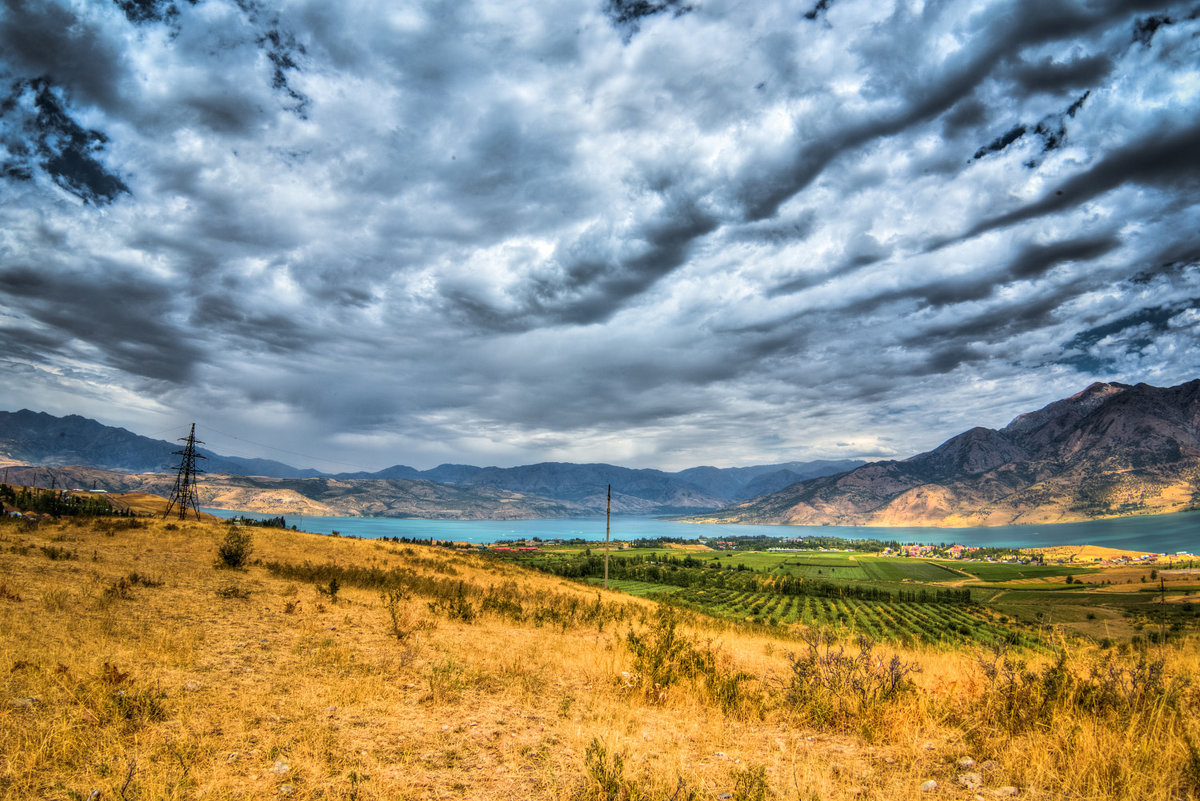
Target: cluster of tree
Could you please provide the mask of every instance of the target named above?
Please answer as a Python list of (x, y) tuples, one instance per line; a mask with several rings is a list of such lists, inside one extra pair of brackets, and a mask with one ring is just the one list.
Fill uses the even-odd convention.
[(1033, 563), (1044, 564), (1044, 554), (1026, 554), (1017, 549), (1001, 547), (978, 547), (968, 552), (973, 559), (990, 559), (998, 561), (1002, 559), (1028, 559)]
[(925, 589), (913, 591), (900, 590), (897, 595), (896, 600), (903, 602), (924, 603), (971, 604), (972, 600), (970, 590), (965, 588), (950, 588), (942, 589), (938, 588), (931, 592)]
[(46, 514), (56, 517), (95, 516), (133, 516), (129, 511), (115, 508), (108, 499), (101, 495), (80, 496), (65, 491), (26, 487), (14, 487), (7, 484), (0, 484), (0, 514), (6, 515), (12, 511), (23, 513)]
[(238, 516), (227, 519), (230, 524), (246, 526), (286, 529), (288, 528), (285, 518), (281, 516), (263, 519), (249, 518), (242, 516)]
[[(467, 550), (474, 550), (477, 546), (467, 543), (462, 543), (446, 540), (427, 538), (418, 538), (402, 536), (382, 536), (376, 539), (381, 542), (390, 542), (400, 544), (421, 545), (425, 546)], [(333, 536), (343, 536), (335, 529), (332, 533)]]
[[(723, 537), (718, 539), (710, 538), (706, 542), (729, 543), (721, 549), (758, 551), (776, 548), (821, 549), (819, 548), (870, 553), (881, 551), (887, 548), (898, 549), (902, 544), (897, 541), (886, 541), (872, 538), (852, 539), (830, 536), (805, 536), (801, 538), (788, 538), (757, 535), (755, 536), (743, 536)], [(692, 542), (692, 540), (664, 539), (660, 542)], [(635, 547), (656, 547), (652, 544), (642, 546), (635, 543)]]

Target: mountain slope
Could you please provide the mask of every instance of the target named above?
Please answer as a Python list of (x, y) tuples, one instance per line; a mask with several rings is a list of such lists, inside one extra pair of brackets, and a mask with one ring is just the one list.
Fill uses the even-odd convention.
[(843, 460), (839, 461), (820, 460), (735, 468), (695, 467), (672, 473), (654, 469), (635, 469), (606, 464), (582, 464), (550, 462), (506, 468), (445, 464), (423, 472), (404, 465), (396, 465), (375, 473), (342, 474), (337, 478), (396, 478), (419, 479), (468, 487), (488, 487), (582, 503), (600, 511), (605, 507), (607, 486), (613, 486), (613, 511), (625, 513), (669, 513), (676, 511), (719, 508), (734, 500), (744, 500), (781, 489), (800, 480), (843, 472), (862, 465), (862, 461)]
[[(197, 477), (198, 494), (201, 506), (282, 515), (314, 515), (473, 520), (514, 520), (578, 516), (591, 512), (579, 505), (502, 490), (453, 487), (422, 480), (392, 479), (280, 478), (207, 474)], [(10, 467), (6, 469), (9, 483), (48, 486), (52, 477), (57, 487), (105, 490), (109, 492), (142, 492), (170, 496), (175, 477), (166, 473), (124, 473), (84, 467)]]
[(904, 460), (872, 463), (847, 473), (800, 482), (776, 493), (722, 510), (703, 519), (724, 522), (862, 525), (990, 525), (1065, 522), (1129, 514), (1146, 514), (1194, 509), (1200, 501), (1200, 379), (1170, 388), (1097, 382), (1076, 395), (1018, 417), (1002, 430), (975, 428), (951, 438), (936, 449)]
[[(446, 464), (425, 471), (399, 464), (377, 472), (345, 473), (333, 476), (311, 469), (300, 469), (271, 460), (228, 457), (201, 449), (206, 458), (200, 465), (207, 473), (276, 478), (332, 478), (338, 481), (426, 481), (455, 488), (441, 491), (442, 498), (458, 498), (446, 508), (485, 508), (503, 493), (539, 497), (528, 509), (560, 510), (552, 515), (602, 513), (607, 505), (607, 486), (613, 487), (612, 511), (627, 514), (684, 514), (719, 509), (732, 500), (743, 500), (781, 488), (802, 479), (839, 472), (859, 466), (863, 462), (841, 461), (794, 462), (738, 468), (697, 467), (675, 473), (651, 469), (634, 469), (605, 464), (544, 463), (507, 468)], [(178, 464), (179, 445), (142, 436), (75, 415), (60, 418), (44, 413), (23, 410), (13, 413), (0, 411), (0, 463), (58, 466), (77, 465), (137, 473), (173, 473)], [(377, 503), (392, 509), (394, 486), (379, 483)], [(366, 500), (371, 484), (355, 484), (363, 498), (354, 508), (376, 506)], [(311, 486), (309, 500), (318, 504), (321, 492)], [(506, 518), (513, 513), (507, 506), (496, 511)], [(434, 508), (423, 503), (418, 507), (434, 514)], [(511, 497), (506, 503), (522, 505)], [(242, 492), (244, 503), (252, 503)]]
[[(21, 410), (17, 412), (0, 412), (0, 455), (12, 462), (48, 465), (85, 465), (108, 469), (138, 472), (159, 471), (175, 471), (180, 458), (173, 454), (181, 445), (153, 439), (76, 415), (57, 417), (41, 412)], [(317, 470), (296, 468), (273, 460), (222, 456), (205, 449), (197, 450), (206, 457), (200, 466), (209, 472), (276, 477), (301, 477), (323, 475)]]

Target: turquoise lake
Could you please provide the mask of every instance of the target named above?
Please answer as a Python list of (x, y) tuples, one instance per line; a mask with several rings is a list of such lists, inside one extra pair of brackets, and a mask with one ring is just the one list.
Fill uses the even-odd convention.
[[(976, 546), (1026, 547), (1086, 544), (1172, 554), (1183, 551), (1195, 554), (1200, 550), (1200, 511), (1176, 514), (1136, 517), (1063, 524), (960, 528), (898, 527), (778, 526), (748, 525), (693, 524), (636, 516), (613, 516), (611, 537), (618, 539), (672, 537), (689, 539), (746, 536), (796, 537), (815, 536), (893, 540), (909, 543), (953, 543)], [(457, 521), (353, 517), (285, 516), (287, 524), (308, 532), (368, 538), (397, 537), (444, 540), (481, 544), (520, 538), (604, 540), (606, 519), (598, 517), (512, 521)], [(229, 510), (205, 509), (217, 516), (263, 518), (275, 516)]]

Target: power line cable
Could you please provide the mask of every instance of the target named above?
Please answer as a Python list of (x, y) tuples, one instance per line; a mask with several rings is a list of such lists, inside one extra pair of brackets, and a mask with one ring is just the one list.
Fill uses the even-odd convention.
[(211, 431), (234, 440), (266, 449), (299, 457), (310, 460), (332, 464), (337, 464), (354, 468), (363, 472), (376, 472), (359, 464), (345, 462), (340, 460), (306, 454), (254, 441), (226, 432), (205, 423), (203, 425), (206, 432)]

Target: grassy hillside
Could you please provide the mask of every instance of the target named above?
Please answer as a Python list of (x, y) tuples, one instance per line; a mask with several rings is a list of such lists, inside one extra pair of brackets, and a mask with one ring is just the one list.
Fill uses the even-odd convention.
[(245, 566), (227, 567), (217, 554), (237, 556), (244, 531), (213, 523), (99, 519), (59, 523), (0, 523), (0, 799), (221, 799), (283, 797), (301, 799), (508, 798), (569, 799), (914, 799), (919, 798), (1200, 799), (1200, 724), (1195, 715), (1200, 654), (1194, 633), (1153, 648), (1098, 649), (1082, 643), (999, 653), (983, 647), (877, 646), (869, 651), (816, 636), (813, 629), (748, 626), (569, 581), (474, 553), (254, 528)]

